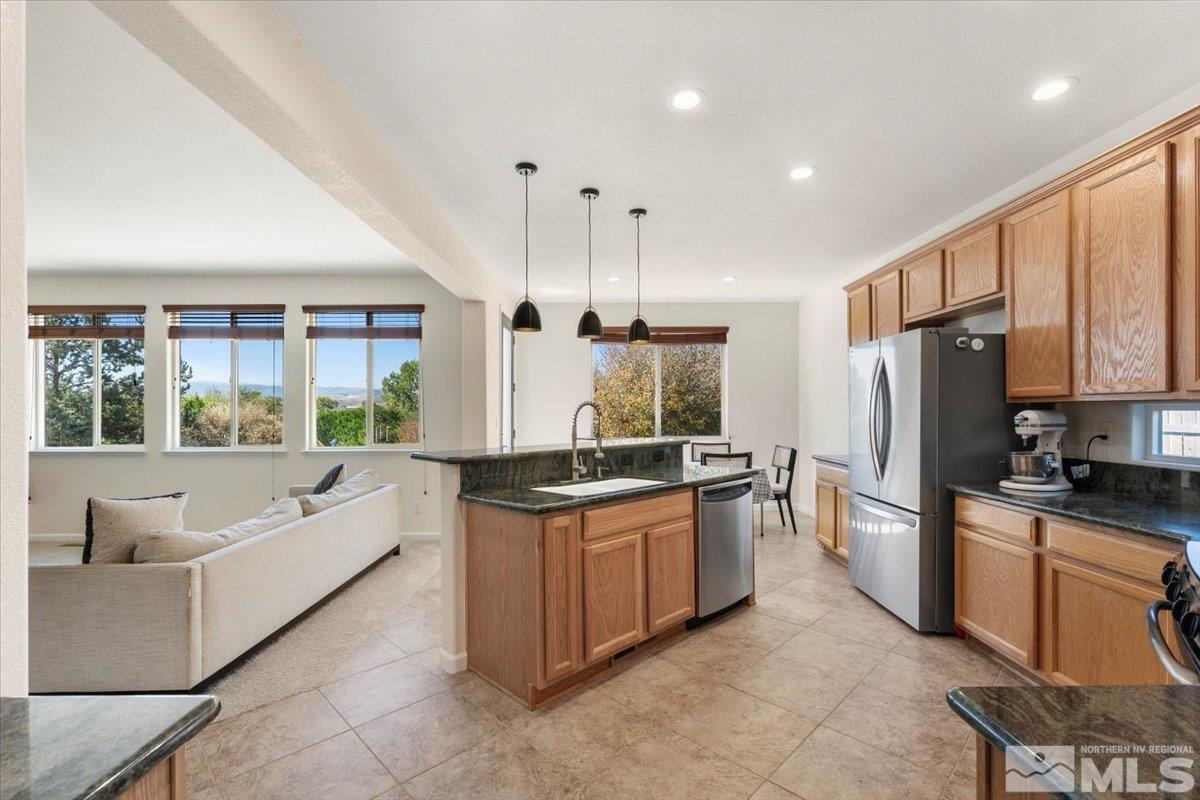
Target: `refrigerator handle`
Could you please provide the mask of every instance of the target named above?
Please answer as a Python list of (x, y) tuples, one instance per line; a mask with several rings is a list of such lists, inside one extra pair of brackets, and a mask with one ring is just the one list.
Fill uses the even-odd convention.
[(892, 396), (889, 377), (886, 367), (886, 361), (881, 359), (878, 387), (879, 400), (882, 406), (882, 434), (876, 443), (879, 476), (880, 481), (887, 471), (892, 440)]
[(860, 508), (876, 516), (913, 528), (917, 527), (917, 521), (909, 517), (885, 510), (873, 504), (867, 504), (856, 495), (851, 497), (851, 504)]
[(877, 356), (872, 374), (868, 403), (868, 439), (869, 449), (876, 481), (882, 480), (882, 472), (878, 450), (877, 419), (879, 380), (883, 366), (883, 360), (881, 356)]

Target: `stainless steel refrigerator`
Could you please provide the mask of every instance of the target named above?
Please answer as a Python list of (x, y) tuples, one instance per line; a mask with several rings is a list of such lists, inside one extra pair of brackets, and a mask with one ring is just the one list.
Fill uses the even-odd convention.
[(852, 583), (917, 630), (951, 632), (954, 628), (954, 574), (953, 497), (944, 484), (998, 480), (1001, 456), (1013, 448), (1010, 407), (1005, 403), (1004, 337), (1000, 334), (973, 335), (960, 328), (917, 329), (850, 348), (850, 521), (849, 570)]

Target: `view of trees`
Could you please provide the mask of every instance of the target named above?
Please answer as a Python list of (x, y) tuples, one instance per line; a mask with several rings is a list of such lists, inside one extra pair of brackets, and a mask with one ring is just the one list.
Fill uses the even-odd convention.
[[(42, 343), (44, 368), (43, 379), (44, 447), (87, 447), (96, 444), (118, 445), (143, 443), (144, 437), (144, 342), (140, 339), (107, 339), (99, 341), (88, 339), (43, 339)], [(94, 408), (94, 367), (98, 348), (100, 359), (100, 443), (93, 442)]]
[(661, 394), (660, 405), (661, 435), (707, 436), (721, 434), (722, 386), (721, 345), (639, 345), (604, 344), (593, 346), (593, 397), (602, 409), (600, 428), (604, 437), (639, 437), (655, 435), (655, 370), (661, 370), (660, 380)]
[[(180, 447), (224, 447), (230, 445), (232, 409), (229, 388), (211, 387), (202, 392), (195, 392), (192, 387), (193, 367), (181, 357), (179, 368), (179, 405)], [(282, 438), (283, 402), (278, 390), (267, 393), (257, 388), (239, 387), (237, 391), (237, 443), (241, 445), (260, 445), (281, 444)]]
[[(373, 399), (373, 416), (374, 444), (399, 444), (419, 442), (420, 394), (420, 376), (419, 361), (406, 359), (398, 369), (385, 375)], [(316, 442), (322, 446), (361, 446), (366, 444), (366, 412), (365, 393), (359, 405), (343, 405), (338, 398), (322, 393), (318, 386), (316, 418)]]

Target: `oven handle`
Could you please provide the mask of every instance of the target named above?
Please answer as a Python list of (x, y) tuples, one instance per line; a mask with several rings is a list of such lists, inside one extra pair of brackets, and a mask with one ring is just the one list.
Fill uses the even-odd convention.
[(1170, 676), (1176, 683), (1188, 685), (1200, 684), (1200, 675), (1178, 662), (1171, 651), (1162, 633), (1158, 615), (1164, 611), (1169, 611), (1171, 606), (1164, 600), (1156, 600), (1149, 603), (1146, 613), (1146, 626), (1151, 645), (1159, 660)]

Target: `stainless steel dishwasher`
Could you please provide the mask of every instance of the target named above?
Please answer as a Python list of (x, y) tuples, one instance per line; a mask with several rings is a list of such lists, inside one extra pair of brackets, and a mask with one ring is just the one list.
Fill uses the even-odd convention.
[(698, 617), (705, 617), (729, 606), (748, 596), (754, 589), (754, 568), (752, 522), (752, 479), (748, 477), (724, 483), (698, 488), (699, 512), (697, 574), (698, 596)]

